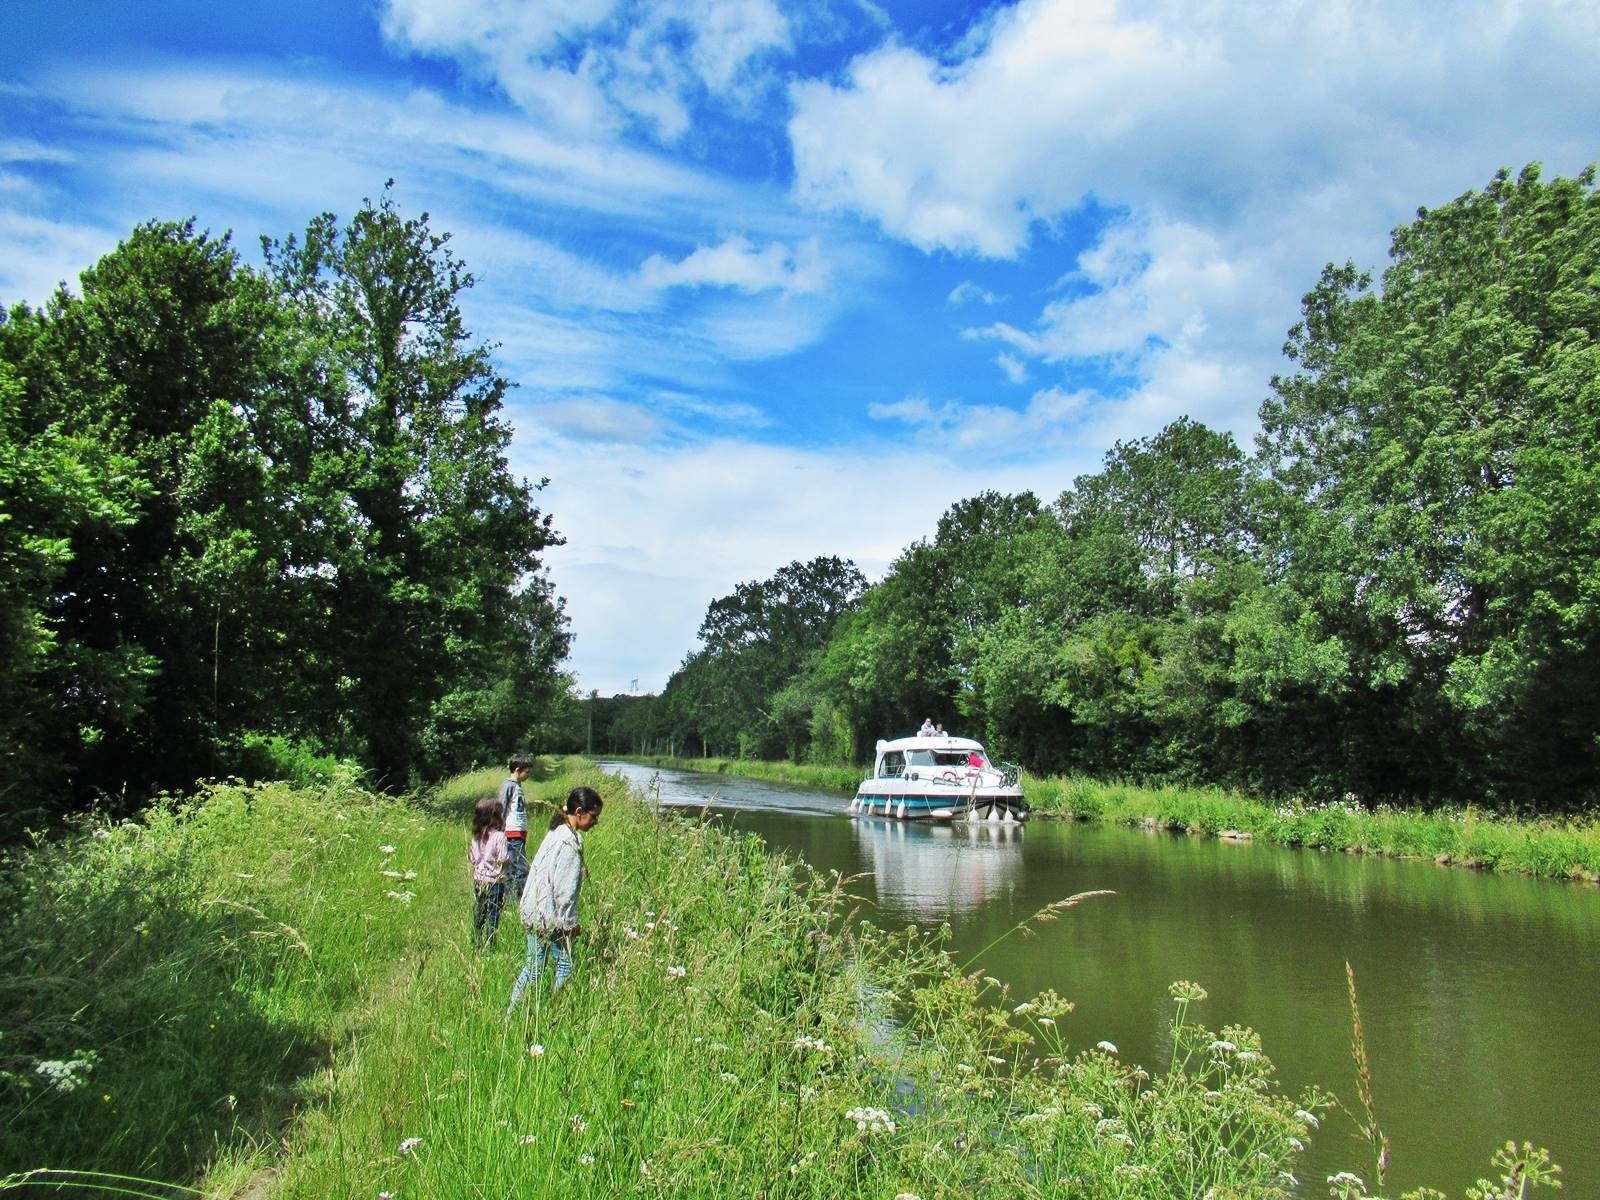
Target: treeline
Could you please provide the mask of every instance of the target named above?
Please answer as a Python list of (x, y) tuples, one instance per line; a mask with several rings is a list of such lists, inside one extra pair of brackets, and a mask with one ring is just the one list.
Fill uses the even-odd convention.
[(426, 218), (404, 218), (387, 192), (344, 224), (324, 213), (299, 236), (262, 240), (264, 268), (248, 267), (230, 243), (185, 223), (149, 222), (37, 310), (16, 305), (0, 321), (0, 807), (11, 829), (104, 794), (132, 804), (155, 790), (261, 766), (263, 756), (326, 753), (360, 759), (388, 786), (440, 776), (521, 746), (568, 682), (557, 671), (569, 643), (562, 607), (541, 567), (541, 551), (561, 540), (534, 500), (540, 484), (514, 478), (504, 457), (511, 432), (500, 414), (507, 384), (463, 325), (457, 299), (474, 280)]
[(1038, 771), (1232, 785), (1259, 792), (1566, 809), (1595, 804), (1600, 787), (1600, 213), (1594, 171), (1547, 183), (1533, 167), (1430, 211), (1395, 232), (1381, 287), (1352, 265), (1326, 267), (1285, 344), (1289, 370), (1272, 380), (1254, 453), (1189, 418), (1108, 451), (1100, 471), (1077, 478), (1054, 500), (986, 493), (956, 504), (869, 589), (851, 564), (828, 558), (793, 566), (712, 603), (695, 650), (647, 710), (628, 714), (633, 734), (656, 751), (862, 760), (878, 736), (908, 734), (927, 715)]

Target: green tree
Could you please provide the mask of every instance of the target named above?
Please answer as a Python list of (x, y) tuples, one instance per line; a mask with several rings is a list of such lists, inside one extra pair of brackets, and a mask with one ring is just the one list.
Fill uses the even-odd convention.
[(1546, 184), (1533, 166), (1513, 180), (1508, 173), (1395, 231), (1381, 291), (1352, 266), (1327, 267), (1285, 349), (1297, 369), (1273, 382), (1274, 396), (1263, 405), (1262, 461), (1285, 492), (1280, 547), (1287, 580), (1330, 618), (1350, 655), (1350, 687), (1361, 701), (1345, 707), (1348, 739), (1366, 749), (1359, 789), (1484, 794), (1548, 807), (1593, 797), (1600, 786), (1600, 697), (1593, 686), (1600, 668), (1600, 472), (1600, 203), (1593, 170)]
[(330, 700), (347, 714), (352, 737), (383, 780), (392, 784), (458, 767), (520, 741), (564, 688), (556, 670), (570, 639), (561, 607), (541, 569), (540, 551), (562, 541), (533, 501), (539, 484), (513, 478), (504, 455), (511, 433), (500, 414), (508, 383), (493, 370), (489, 347), (471, 341), (457, 303), (474, 279), (423, 216), (403, 218), (388, 191), (376, 205), (369, 201), (343, 228), (331, 213), (312, 220), (303, 237), (262, 241), (268, 267), (295, 312), (297, 335), (305, 349), (296, 365), (302, 431), (279, 431), (310, 502), (304, 525), (318, 561), (299, 564), (327, 609), (314, 652), (342, 683)]

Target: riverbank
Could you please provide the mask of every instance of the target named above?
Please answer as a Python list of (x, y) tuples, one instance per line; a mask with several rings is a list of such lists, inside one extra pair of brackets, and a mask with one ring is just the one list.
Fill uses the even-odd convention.
[(889, 935), (857, 921), (847, 885), (774, 858), (758, 839), (652, 811), (612, 776), (548, 762), (529, 794), (546, 804), (582, 781), (607, 796), (605, 818), (590, 836), (579, 968), (569, 988), (502, 1019), (522, 950), (514, 917), (489, 955), (467, 946), (466, 810), (500, 772), (465, 778), (422, 800), (370, 795), (348, 777), (319, 788), (225, 785), (154, 810), (143, 822), (85, 826), (80, 835), (25, 852), (5, 864), (0, 1009), (7, 1013), (0, 1097), (0, 1171), (108, 1172), (197, 1187), (202, 1195), (458, 1197), (507, 1194), (877, 1197), (1079, 1193), (1132, 1198), (1205, 1193), (1284, 1196), (1319, 1100), (1279, 1095), (1254, 1034), (1230, 1028), (1218, 1038), (1197, 1023), (1200, 988), (1174, 986), (1174, 1060), (1149, 1074), (1073, 1027), (1059, 996), (1017, 997), (916, 930)]
[[(1042, 777), (1023, 774), (1023, 789), (1035, 816), (1114, 823), (1240, 840), (1259, 839), (1289, 846), (1432, 861), (1438, 864), (1600, 884), (1600, 824), (1592, 820), (1515, 819), (1469, 809), (1434, 813), (1384, 806), (1368, 809), (1350, 802), (1270, 804), (1217, 788), (1149, 788), (1077, 777)], [(854, 794), (862, 768), (748, 760), (655, 758), (634, 756), (627, 761), (699, 772), (741, 775)]]

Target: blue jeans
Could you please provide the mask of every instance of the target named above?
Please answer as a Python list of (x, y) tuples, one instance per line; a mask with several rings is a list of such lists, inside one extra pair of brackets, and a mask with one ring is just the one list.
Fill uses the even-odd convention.
[(571, 974), (573, 963), (573, 934), (567, 933), (541, 934), (529, 929), (527, 933), (527, 951), (524, 965), (516, 980), (507, 1012), (508, 1016), (515, 1011), (526, 988), (531, 984), (536, 987), (542, 974), (547, 954), (554, 957), (555, 968), (552, 995), (564, 984)]
[(525, 839), (507, 837), (508, 856), (506, 896), (514, 907), (520, 905), (521, 896), (530, 867), (526, 852)]
[(474, 923), (473, 928), (475, 942), (486, 946), (491, 943), (496, 932), (505, 898), (507, 883), (502, 879), (490, 885), (475, 885)]

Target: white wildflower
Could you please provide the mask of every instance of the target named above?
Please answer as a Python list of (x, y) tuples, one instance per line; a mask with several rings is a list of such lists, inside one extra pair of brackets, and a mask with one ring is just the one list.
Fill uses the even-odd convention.
[(998, 1065), (1004, 1065), (1007, 1060), (1002, 1057), (994, 1055), (985, 1055), (986, 1058), (990, 1063)]
[(348, 815), (342, 813), (335, 814), (335, 819), (339, 821), (348, 821)]
[(94, 1057), (92, 1056), (67, 1060), (42, 1060), (35, 1064), (34, 1071), (48, 1080), (51, 1087), (60, 1092), (71, 1092), (82, 1086), (86, 1081), (83, 1077), (93, 1070)]
[(1047, 1016), (1037, 1018), (1037, 1023), (1042, 1026), (1054, 1026), (1056, 1023), (1055, 1019)]
[(389, 898), (396, 900), (404, 904), (409, 905), (415, 897), (415, 893), (410, 891), (397, 892), (389, 889), (385, 894)]
[(788, 1171), (791, 1176), (795, 1176), (811, 1161), (816, 1157), (815, 1152), (809, 1152), (789, 1165)]
[(637, 940), (639, 934), (633, 927), (624, 927), (625, 936), (630, 940)]
[(1298, 1187), (1298, 1178), (1290, 1172), (1286, 1171), (1282, 1171), (1279, 1176), (1291, 1187)]
[(582, 1165), (588, 1166), (593, 1164), (595, 1160), (593, 1155), (585, 1153), (580, 1155), (577, 1161)]
[(1235, 1044), (1229, 1041), (1219, 1039), (1211, 1042), (1208, 1048), (1211, 1052), (1228, 1053), (1234, 1053), (1237, 1049)]
[(1015, 1006), (1012, 1011), (1014, 1015), (1022, 1015), (1034, 1011), (1037, 1006), (1034, 1002), (1024, 1002)]
[(1258, 1053), (1250, 1050), (1246, 1050), (1238, 1053), (1237, 1060), (1241, 1062), (1251, 1061), (1260, 1057)]
[(972, 1066), (966, 1063), (958, 1063), (956, 1065), (956, 1070), (963, 1074), (970, 1074), (975, 1070)]
[(831, 1048), (823, 1039), (809, 1036), (799, 1036), (792, 1041), (792, 1048), (799, 1050), (809, 1050), (823, 1054), (831, 1053)]
[(530, 1145), (535, 1143), (537, 1139), (536, 1134), (528, 1133), (519, 1136), (519, 1144), (524, 1145)]
[(399, 1144), (398, 1152), (402, 1155), (410, 1154), (414, 1154), (415, 1150), (422, 1144), (423, 1139), (420, 1137), (408, 1137)]
[(1320, 1120), (1316, 1115), (1304, 1108), (1295, 1110), (1294, 1116), (1314, 1129), (1320, 1127)]
[(720, 1072), (720, 1077), (723, 1081), (731, 1083), (739, 1083), (739, 1078), (736, 1074), (726, 1071)]
[(1288, 1145), (1292, 1147), (1295, 1151), (1303, 1151), (1305, 1147), (1303, 1142), (1299, 1139), (1291, 1136), (1287, 1139)]
[(641, 1176), (650, 1177), (649, 1161), (645, 1159), (640, 1162), (639, 1167)]
[(528, 1055), (535, 1057), (541, 1057), (545, 1055), (546, 1049), (543, 1044), (535, 1043), (528, 1046)]
[(709, 1049), (714, 1052), (727, 1052), (730, 1048), (729, 1046), (720, 1042), (713, 1042), (709, 1044)]
[(846, 1120), (855, 1122), (858, 1132), (883, 1133), (893, 1134), (896, 1129), (895, 1123), (888, 1113), (880, 1109), (862, 1106), (847, 1111), (844, 1115)]
[(1101, 1040), (1096, 1043), (1096, 1048), (1108, 1054), (1117, 1054), (1118, 1052), (1116, 1045), (1106, 1040)]
[(1347, 1171), (1341, 1171), (1333, 1175), (1328, 1176), (1326, 1182), (1331, 1185), (1353, 1185), (1363, 1190), (1365, 1189), (1364, 1181), (1359, 1177)]
[(687, 974), (687, 969), (681, 965), (669, 965), (667, 968), (667, 974), (674, 978), (684, 978)]
[(588, 1128), (588, 1122), (580, 1115), (575, 1114), (569, 1117), (569, 1124), (575, 1133), (582, 1133)]
[(397, 851), (397, 846), (385, 844), (379, 847), (380, 854), (391, 855)]

